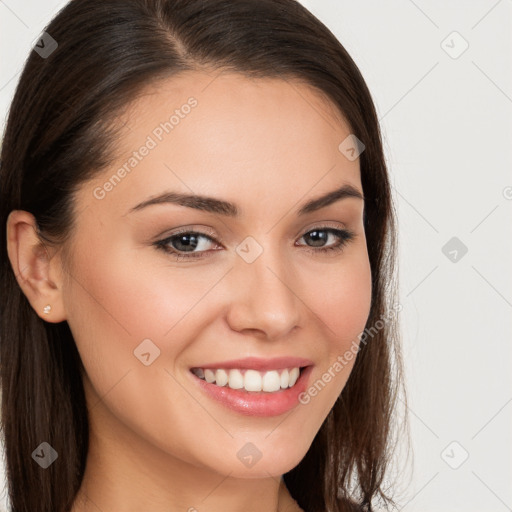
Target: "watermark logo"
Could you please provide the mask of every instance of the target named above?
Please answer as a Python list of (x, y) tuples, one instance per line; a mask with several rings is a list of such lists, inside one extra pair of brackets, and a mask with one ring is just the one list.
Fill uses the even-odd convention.
[(362, 141), (353, 134), (351, 134), (341, 142), (338, 147), (339, 151), (350, 161), (355, 161), (365, 149), (366, 147)]
[(41, 36), (38, 38), (34, 44), (33, 49), (35, 51), (44, 59), (48, 58), (53, 52), (57, 49), (58, 45), (57, 41), (47, 32), (43, 32)]
[(32, 453), (32, 457), (43, 469), (47, 469), (58, 457), (58, 454), (48, 442), (42, 442)]
[(248, 441), (237, 453), (237, 457), (246, 467), (251, 468), (262, 458), (262, 452), (252, 443)]
[(455, 470), (462, 466), (469, 457), (469, 453), (467, 451), (460, 443), (456, 441), (452, 441), (441, 453), (441, 457), (448, 466)]
[(453, 59), (457, 59), (469, 48), (469, 44), (465, 38), (457, 31), (453, 31), (442, 41), (440, 45), (443, 50)]
[(159, 357), (161, 352), (158, 346), (150, 339), (144, 339), (135, 349), (133, 353), (145, 366), (149, 366)]
[(441, 249), (442, 253), (453, 263), (458, 263), (465, 255), (468, 251), (468, 247), (457, 237), (452, 237)]
[(262, 246), (252, 237), (248, 236), (237, 246), (236, 251), (238, 255), (248, 263), (252, 263), (262, 254), (263, 250)]
[(502, 192), (504, 198), (508, 200), (512, 200), (512, 186), (508, 186), (504, 188)]

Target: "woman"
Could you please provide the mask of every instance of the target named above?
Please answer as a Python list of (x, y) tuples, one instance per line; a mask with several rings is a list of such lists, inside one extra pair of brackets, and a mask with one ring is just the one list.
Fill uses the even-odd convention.
[(358, 68), (330, 31), (295, 0), (73, 0), (54, 17), (26, 62), (10, 111), (1, 154), (2, 296), (1, 355), (2, 417), (10, 504), (14, 512), (55, 511), (320, 511), (372, 510), (376, 502), (393, 503), (382, 487), (392, 445), (392, 416), (400, 373), (394, 299), (395, 225), (391, 195), (374, 104)]

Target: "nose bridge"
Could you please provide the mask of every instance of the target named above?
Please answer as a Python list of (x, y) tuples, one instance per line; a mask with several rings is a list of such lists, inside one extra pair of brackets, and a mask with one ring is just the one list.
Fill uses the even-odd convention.
[(260, 243), (252, 237), (248, 237), (236, 248), (237, 256), (231, 277), (233, 285), (236, 289), (236, 302), (231, 304), (229, 318), (232, 328), (236, 330), (253, 329), (264, 331), (268, 338), (277, 338), (285, 335), (300, 322), (300, 301), (296, 295), (291, 278), (291, 271), (292, 267), (288, 264), (282, 251), (277, 245), (271, 247), (267, 244)]

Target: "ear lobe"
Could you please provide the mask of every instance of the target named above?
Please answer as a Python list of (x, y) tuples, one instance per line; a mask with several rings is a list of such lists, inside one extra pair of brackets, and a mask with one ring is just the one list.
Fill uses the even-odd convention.
[[(22, 210), (12, 210), (9, 215), (7, 221), (7, 249), (9, 259), (18, 283), (33, 308), (40, 317), (47, 321), (56, 323), (66, 320), (62, 302), (62, 282), (53, 282), (50, 278), (50, 251), (37, 234), (37, 223), (34, 216), (30, 213)], [(50, 313), (45, 314), (44, 309), (48, 304), (51, 306)]]

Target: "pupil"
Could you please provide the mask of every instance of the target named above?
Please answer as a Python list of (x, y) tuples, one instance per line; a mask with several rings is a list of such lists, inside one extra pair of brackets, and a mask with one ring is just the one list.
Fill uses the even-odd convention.
[[(327, 233), (324, 231), (319, 231), (315, 230), (310, 232), (309, 237), (314, 240), (313, 241), (315, 246), (322, 246), (322, 241), (325, 242), (327, 238)], [(316, 242), (321, 242), (319, 243)]]
[[(198, 237), (194, 235), (181, 235), (178, 239), (178, 243), (183, 245), (185, 249), (190, 248), (194, 249), (196, 248), (198, 244), (197, 239)], [(175, 248), (179, 250), (183, 250), (183, 248), (175, 247)], [(186, 241), (188, 239), (194, 240), (192, 241)], [(184, 243), (183, 244), (184, 239), (185, 241)]]

